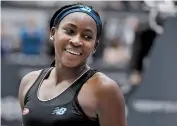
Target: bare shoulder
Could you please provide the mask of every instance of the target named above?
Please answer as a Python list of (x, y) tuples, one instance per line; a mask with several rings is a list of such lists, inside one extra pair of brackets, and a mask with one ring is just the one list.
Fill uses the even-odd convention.
[(124, 97), (122, 92), (117, 83), (112, 79), (106, 75), (100, 72), (97, 73), (93, 76), (92, 83), (94, 87), (93, 88), (94, 92), (96, 92), (95, 94), (97, 98), (98, 102), (101, 106), (107, 104), (109, 100), (110, 105), (112, 103), (118, 102), (117, 103), (125, 104), (124, 103)]
[[(96, 95), (95, 95), (97, 99), (98, 104), (97, 108), (97, 112), (99, 116), (99, 118), (100, 126), (126, 126), (125, 109), (124, 97), (122, 92), (119, 87), (117, 83), (113, 80), (104, 74), (99, 72), (93, 76), (93, 80), (92, 83), (94, 87), (92, 87)], [(111, 117), (112, 118), (107, 118), (107, 117)]]
[(41, 71), (42, 70), (37, 70), (39, 71), (33, 71), (25, 75), (21, 80), (20, 86), (24, 86), (30, 82), (33, 81), (35, 81), (39, 75)]
[(19, 89), (19, 99), (22, 109), (23, 107), (24, 103), (23, 105), (24, 99), (24, 98), (26, 94), (29, 89), (33, 84), (39, 75), (41, 71), (42, 70), (37, 70), (39, 71), (33, 71), (27, 74), (22, 78)]
[(116, 82), (112, 79), (106, 75), (100, 72), (98, 72), (98, 74), (97, 72), (93, 78), (94, 83), (96, 83), (95, 85), (101, 94), (102, 93), (121, 93), (121, 91), (117, 83), (118, 82)]

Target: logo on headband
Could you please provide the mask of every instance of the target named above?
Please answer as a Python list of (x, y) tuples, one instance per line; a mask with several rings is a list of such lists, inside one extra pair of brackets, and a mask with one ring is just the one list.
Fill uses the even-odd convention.
[(89, 12), (91, 12), (91, 9), (88, 7), (84, 7), (82, 8), (81, 9), (81, 10)]

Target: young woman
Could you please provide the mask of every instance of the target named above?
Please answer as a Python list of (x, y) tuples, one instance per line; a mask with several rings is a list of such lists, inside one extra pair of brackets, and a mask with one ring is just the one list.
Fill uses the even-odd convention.
[(53, 42), (55, 50), (55, 61), (50, 68), (46, 68), (42, 70), (32, 72), (28, 74), (22, 79), (19, 91), (19, 99), (23, 115), (23, 125), (26, 126), (126, 126), (124, 99), (122, 94), (116, 82), (111, 79), (102, 73), (91, 68), (87, 64), (88, 57), (94, 53), (98, 44), (102, 29), (102, 23), (99, 15), (93, 8), (83, 5), (77, 4), (71, 5), (65, 6), (56, 11), (52, 18), (50, 23), (51, 33), (50, 38)]

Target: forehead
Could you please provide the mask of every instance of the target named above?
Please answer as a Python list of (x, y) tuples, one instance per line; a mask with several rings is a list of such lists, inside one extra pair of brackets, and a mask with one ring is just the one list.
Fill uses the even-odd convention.
[(96, 24), (96, 23), (92, 17), (85, 13), (79, 12), (76, 12), (69, 14), (65, 17), (63, 19), (60, 23), (61, 25), (71, 23), (75, 23), (73, 24), (78, 25), (76, 26), (82, 28), (86, 29), (84, 28), (89, 28), (96, 32), (97, 29)]

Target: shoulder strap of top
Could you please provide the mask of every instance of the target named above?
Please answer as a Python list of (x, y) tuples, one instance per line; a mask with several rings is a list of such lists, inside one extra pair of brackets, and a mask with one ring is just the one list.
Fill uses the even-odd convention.
[(55, 66), (55, 60), (53, 60), (50, 66), (53, 67)]
[(77, 97), (78, 94), (80, 90), (85, 83), (86, 81), (87, 83), (87, 79), (88, 80), (98, 71), (94, 69), (91, 69), (89, 70), (75, 82), (77, 84), (73, 84), (73, 88), (74, 88), (76, 92), (75, 96)]
[(51, 68), (46, 68), (42, 69), (42, 70), (39, 75), (35, 81), (29, 89), (26, 94), (24, 98), (24, 105), (28, 102), (31, 95), (32, 94), (33, 94), (35, 90), (38, 86), (42, 80), (43, 78), (46, 74)]
[(85, 82), (91, 78), (96, 72), (99, 72), (97, 70), (93, 69), (89, 70), (85, 75), (84, 77), (83, 75), (83, 77), (77, 86), (78, 87), (74, 87), (76, 88), (76, 93), (74, 97), (74, 103), (76, 107), (77, 105), (77, 108), (81, 113), (83, 117), (86, 117), (84, 118), (91, 120), (89, 119), (93, 120), (97, 120), (97, 118), (95, 119), (96, 118), (92, 118), (88, 117), (82, 109), (79, 103), (78, 99), (78, 95), (82, 87), (85, 83)]

